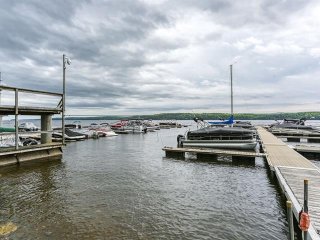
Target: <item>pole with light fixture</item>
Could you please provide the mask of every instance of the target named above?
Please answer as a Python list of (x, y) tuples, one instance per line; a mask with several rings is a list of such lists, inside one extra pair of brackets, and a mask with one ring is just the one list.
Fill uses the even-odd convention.
[[(0, 85), (2, 85), (2, 75), (0, 71)], [(2, 124), (2, 117), (0, 114), (0, 127)], [(0, 106), (1, 104), (1, 94), (2, 90), (0, 88)]]
[(71, 64), (71, 60), (64, 54), (63, 55), (63, 90), (62, 103), (63, 101), (62, 110), (62, 143), (64, 146), (65, 142), (65, 99), (66, 87), (65, 78), (66, 62), (69, 66)]
[(230, 73), (231, 87), (231, 114), (232, 118), (234, 113), (233, 112), (233, 77), (232, 73), (233, 75), (232, 70), (233, 65), (231, 63), (230, 68)]

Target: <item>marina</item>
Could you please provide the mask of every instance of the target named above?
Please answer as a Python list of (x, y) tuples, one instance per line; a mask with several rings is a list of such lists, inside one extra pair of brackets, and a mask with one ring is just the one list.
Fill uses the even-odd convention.
[(0, 10), (0, 49), (0, 240), (46, 239), (51, 240), (180, 240), (320, 240), (320, 149), (319, 72), (320, 50), (319, 46), (320, 2), (315, 0), (303, 1), (222, 1), (218, 0), (186, 1), (151, 0), (63, 1), (34, 0), (30, 1), (3, 1)]
[[(30, 238), (76, 239), (85, 236), (92, 239), (106, 238), (115, 239), (160, 239), (174, 239), (181, 238), (189, 240), (202, 238), (221, 239), (286, 239), (286, 215), (282, 205), (281, 195), (276, 186), (269, 178), (262, 158), (256, 158), (255, 164), (248, 163), (234, 164), (226, 161), (218, 162), (203, 162), (195, 160), (179, 160), (164, 156), (163, 146), (172, 146), (176, 144), (176, 135), (183, 133), (186, 129), (172, 128), (144, 134), (126, 134), (111, 138), (88, 139), (84, 141), (70, 142), (63, 149), (63, 160), (30, 164), (21, 166), (16, 165), (0, 169), (2, 183), (0, 187), (3, 199), (1, 220), (14, 223), (18, 229), (9, 236), (15, 238)], [(229, 231), (219, 227), (222, 223)], [(89, 125), (86, 121), (82, 125)], [(186, 125), (191, 121), (185, 121)]]

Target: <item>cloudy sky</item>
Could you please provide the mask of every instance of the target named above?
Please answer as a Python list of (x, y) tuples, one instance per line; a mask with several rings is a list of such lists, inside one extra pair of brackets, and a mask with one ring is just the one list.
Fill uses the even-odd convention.
[[(0, 12), (0, 68), (4, 85), (58, 92), (62, 92), (62, 54), (64, 53), (71, 58), (72, 63), (67, 70), (67, 115), (146, 114), (165, 112), (230, 112), (230, 90), (229, 65), (233, 63), (235, 112), (266, 112), (319, 111), (320, 69), (320, 2), (316, 0), (248, 0), (244, 1), (222, 0), (111, 0), (103, 1), (77, 0), (73, 1), (57, 0), (19, 0), (0, 0), (1, 5)], [(3, 92), (2, 103), (7, 105), (13, 98)], [(38, 103), (41, 98), (28, 96), (22, 101), (29, 102), (34, 100)]]

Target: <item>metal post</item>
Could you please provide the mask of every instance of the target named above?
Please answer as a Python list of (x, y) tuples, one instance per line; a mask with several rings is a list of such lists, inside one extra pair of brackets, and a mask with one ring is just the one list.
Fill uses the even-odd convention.
[[(308, 181), (306, 178), (304, 181), (304, 204), (303, 208), (304, 212), (308, 213)], [(307, 240), (308, 236), (308, 231), (303, 231), (303, 239), (306, 240)]]
[(294, 231), (293, 220), (292, 207), (292, 203), (291, 201), (287, 201), (286, 203), (287, 207), (287, 216), (288, 220), (289, 234), (289, 240), (294, 240)]
[(232, 65), (230, 65), (230, 73), (231, 87), (231, 114), (233, 117), (233, 82), (232, 69)]
[(63, 94), (62, 98), (63, 102), (62, 109), (62, 143), (64, 146), (65, 142), (65, 71), (66, 67), (65, 64), (65, 54), (63, 54)]
[[(1, 81), (2, 83), (2, 75), (0, 71), (0, 85), (2, 85)], [(1, 105), (1, 96), (2, 92), (1, 94), (2, 90), (0, 88), (0, 107)], [(0, 116), (0, 127), (2, 124), (2, 116)]]
[(18, 127), (18, 89), (15, 89), (15, 149), (18, 150), (18, 142), (19, 138), (18, 131), (19, 130)]

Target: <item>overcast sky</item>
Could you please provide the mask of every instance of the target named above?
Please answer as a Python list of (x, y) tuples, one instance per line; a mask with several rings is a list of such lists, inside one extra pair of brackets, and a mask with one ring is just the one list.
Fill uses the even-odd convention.
[[(316, 0), (250, 0), (244, 1), (222, 0), (133, 0), (86, 1), (46, 0), (31, 1), (0, 0), (1, 5), (0, 12), (0, 68), (4, 85), (58, 92), (62, 92), (62, 54), (64, 53), (71, 58), (72, 63), (67, 69), (67, 115), (96, 114), (100, 115), (117, 114), (144, 114), (166, 112), (230, 112), (230, 78), (229, 65), (233, 63), (234, 89), (234, 109), (235, 113), (248, 112), (274, 112), (319, 111), (320, 69), (320, 2)], [(3, 93), (2, 104), (10, 102), (10, 96)], [(25, 102), (36, 99), (28, 97)]]

